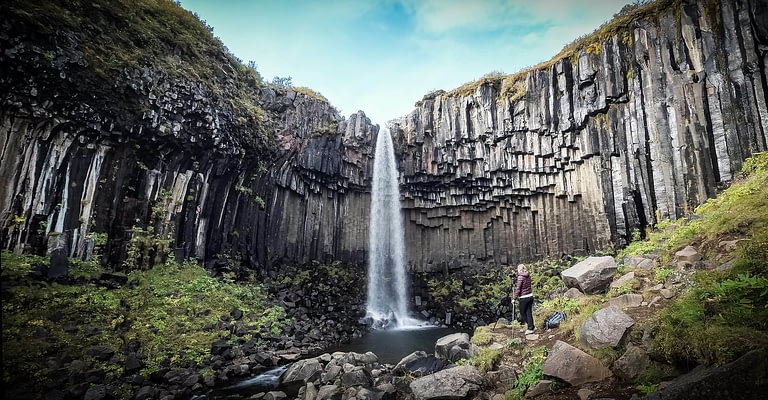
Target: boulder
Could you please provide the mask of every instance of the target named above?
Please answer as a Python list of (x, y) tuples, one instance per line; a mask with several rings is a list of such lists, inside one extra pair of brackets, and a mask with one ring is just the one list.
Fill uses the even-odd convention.
[(615, 289), (613, 288), (617, 289), (621, 288), (631, 282), (635, 277), (635, 273), (634, 272), (630, 272), (625, 274), (621, 277), (610, 283), (610, 288)]
[(378, 356), (372, 352), (368, 352), (364, 353), (348, 352), (343, 360), (348, 363), (352, 364), (356, 366), (365, 366), (370, 368), (378, 362)]
[(336, 364), (329, 363), (326, 367), (324, 372), (320, 375), (320, 382), (325, 384), (334, 382), (339, 375), (340, 375), (342, 371), (342, 367), (340, 365)]
[(358, 366), (350, 371), (343, 374), (341, 380), (343, 387), (356, 386), (370, 386), (372, 382), (370, 374), (367, 370), (363, 367)]
[(48, 279), (55, 279), (67, 276), (68, 272), (68, 264), (69, 260), (67, 251), (68, 247), (68, 233), (52, 232), (48, 235), (47, 248), (47, 252), (50, 257), (50, 266), (47, 272)]
[(500, 366), (498, 370), (486, 372), (485, 379), (488, 386), (493, 387), (499, 389), (506, 389), (513, 388), (517, 380), (517, 373), (513, 368), (509, 367)]
[(455, 333), (439, 338), (435, 345), (435, 356), (444, 359), (455, 362), (461, 359), (467, 359), (473, 357), (475, 350), (475, 346), (471, 344), (469, 334), (465, 333)]
[(598, 359), (571, 345), (565, 342), (557, 340), (549, 353), (543, 365), (543, 373), (548, 376), (556, 377), (574, 386), (580, 385), (584, 383), (600, 381), (611, 376), (611, 371), (602, 364)]
[(317, 394), (315, 398), (317, 400), (340, 400), (342, 397), (342, 390), (338, 386), (334, 385), (325, 385), (320, 387)]
[(528, 389), (525, 394), (525, 398), (534, 398), (541, 395), (549, 392), (553, 389), (554, 381), (546, 379), (541, 379), (533, 386)]
[(657, 264), (655, 256), (645, 255), (639, 256), (628, 256), (623, 258), (622, 262), (625, 267), (636, 269), (649, 269), (653, 268)]
[(612, 281), (617, 269), (617, 265), (615, 259), (610, 256), (602, 256), (598, 257), (590, 257), (561, 272), (561, 276), (565, 283), (569, 287), (576, 287), (584, 293), (590, 294), (602, 292), (609, 286)]
[(433, 355), (429, 355), (422, 351), (416, 351), (405, 357), (393, 368), (392, 373), (400, 375), (407, 374), (418, 377), (424, 376), (444, 369), (451, 364), (447, 359), (439, 358)]
[(663, 389), (644, 398), (648, 400), (716, 399), (764, 399), (768, 389), (768, 350), (763, 348), (751, 351), (734, 361), (719, 367), (709, 368), (700, 366), (688, 373), (677, 378)]
[(623, 355), (615, 361), (612, 366), (612, 370), (615, 375), (623, 379), (633, 382), (648, 365), (650, 361), (648, 353), (643, 349), (637, 346), (629, 345)]
[(618, 346), (626, 331), (634, 324), (634, 320), (627, 314), (615, 307), (609, 306), (596, 312), (582, 323), (580, 330), (580, 341), (582, 345), (594, 349), (598, 349)]
[(283, 372), (279, 379), (281, 387), (302, 387), (307, 383), (312, 382), (320, 377), (323, 371), (323, 367), (319, 361), (315, 358), (309, 358), (311, 359), (300, 360), (296, 362)]
[(464, 365), (442, 370), (431, 375), (418, 378), (411, 382), (409, 386), (416, 400), (435, 400), (439, 399), (444, 400), (455, 400), (467, 398), (479, 392), (483, 383), (483, 379), (479, 372), (474, 366), (468, 365)]
[(676, 252), (675, 255), (677, 261), (680, 262), (696, 263), (702, 259), (702, 255), (693, 247), (689, 245), (683, 249)]

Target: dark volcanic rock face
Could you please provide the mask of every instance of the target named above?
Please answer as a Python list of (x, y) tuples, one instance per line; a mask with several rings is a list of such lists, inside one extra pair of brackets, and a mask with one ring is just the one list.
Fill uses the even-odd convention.
[[(388, 123), (398, 144), (408, 260), (413, 270), (445, 270), (483, 264), (503, 264), (568, 253), (591, 252), (627, 243), (633, 232), (661, 220), (680, 218), (736, 177), (745, 157), (768, 148), (768, 127), (765, 18), (758, 2), (725, 1), (714, 7), (702, 2), (675, 2), (649, 19), (639, 19), (574, 56), (521, 74), (519, 80), (490, 80), (470, 92), (436, 93), (425, 97), (407, 117)], [(0, 94), (0, 243), (4, 249), (44, 251), (48, 233), (67, 233), (69, 255), (87, 257), (99, 243), (97, 234), (108, 237), (101, 250), (113, 266), (129, 263), (128, 250), (137, 237), (151, 236), (180, 257), (239, 259), (245, 267), (268, 268), (279, 263), (340, 260), (357, 264), (366, 262), (372, 147), (378, 129), (361, 111), (344, 120), (328, 102), (300, 91), (255, 84), (243, 88), (237, 62), (223, 52), (210, 60), (219, 65), (216, 90), (201, 81), (147, 65), (124, 67), (118, 71), (94, 72), (80, 33), (35, 34), (7, 15), (0, 36)], [(239, 112), (243, 97), (261, 110), (253, 114)]]
[(436, 93), (425, 97), (411, 114), (390, 124), (401, 144), (403, 174), (402, 179), (409, 261), (416, 270), (443, 270), (487, 262), (502, 264), (568, 254), (587, 253), (628, 243), (635, 229), (642, 233), (649, 224), (686, 215), (737, 175), (743, 160), (754, 152), (765, 151), (768, 140), (766, 97), (766, 52), (765, 21), (756, 5), (750, 15), (750, 2), (728, 1), (713, 9), (700, 2), (687, 2), (659, 11), (657, 24), (642, 20), (572, 57), (524, 74), (512, 95), (501, 95), (506, 82), (487, 80), (472, 92)]

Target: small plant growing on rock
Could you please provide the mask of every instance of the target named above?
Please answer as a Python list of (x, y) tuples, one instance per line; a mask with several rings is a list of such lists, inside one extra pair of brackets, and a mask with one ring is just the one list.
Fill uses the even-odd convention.
[(543, 364), (547, 354), (547, 348), (542, 346), (528, 349), (526, 351), (528, 357), (513, 389), (506, 392), (504, 396), (505, 400), (515, 400), (524, 398), (525, 392), (531, 387), (535, 386), (543, 377)]
[(659, 268), (655, 270), (655, 273), (654, 278), (656, 282), (660, 283), (664, 283), (674, 272), (674, 270), (669, 268)]

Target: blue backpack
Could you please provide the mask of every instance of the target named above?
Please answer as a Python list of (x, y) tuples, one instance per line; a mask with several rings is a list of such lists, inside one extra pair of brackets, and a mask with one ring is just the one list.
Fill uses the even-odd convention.
[(565, 313), (561, 311), (558, 311), (554, 313), (544, 321), (544, 325), (545, 329), (550, 329), (559, 327), (560, 323), (568, 318)]

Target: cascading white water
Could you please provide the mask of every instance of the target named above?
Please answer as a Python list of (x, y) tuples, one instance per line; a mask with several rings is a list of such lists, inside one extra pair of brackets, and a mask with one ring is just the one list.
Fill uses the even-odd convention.
[(385, 127), (379, 131), (375, 146), (371, 213), (369, 229), (368, 281), (367, 300), (367, 315), (373, 319), (375, 328), (405, 327), (417, 325), (417, 321), (409, 317), (407, 304), (408, 294), (407, 288), (408, 282), (404, 262), (404, 243), (397, 170), (392, 140), (389, 132)]

